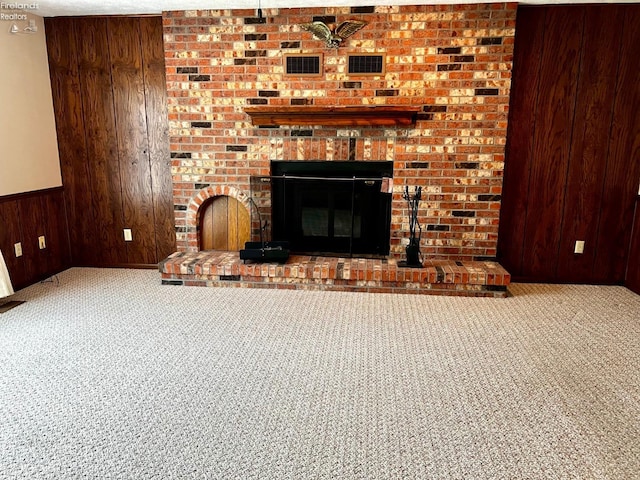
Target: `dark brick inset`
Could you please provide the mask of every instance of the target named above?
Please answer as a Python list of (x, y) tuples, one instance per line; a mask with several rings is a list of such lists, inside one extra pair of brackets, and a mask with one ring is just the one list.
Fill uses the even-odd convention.
[(455, 168), (458, 169), (478, 169), (480, 165), (476, 162), (456, 162), (455, 164)]
[(311, 130), (306, 129), (304, 130), (291, 130), (289, 134), (293, 137), (309, 137), (313, 136), (313, 131)]
[(451, 59), (455, 62), (459, 62), (463, 63), (474, 62), (475, 60), (475, 56), (473, 55), (458, 55), (460, 56), (455, 56)]
[(356, 81), (346, 81), (341, 83), (342, 88), (352, 89), (357, 88), (362, 88), (362, 82)]
[(177, 69), (177, 73), (180, 74), (197, 74), (198, 72), (198, 67), (178, 67)]
[(193, 121), (195, 122), (191, 122), (191, 127), (194, 128), (211, 128), (211, 122), (203, 122)]
[(241, 276), (239, 275), (220, 275), (219, 278), (220, 281), (239, 281), (241, 280)]
[(280, 43), (280, 47), (281, 49), (285, 49), (289, 48), (294, 49), (300, 48), (301, 43), (299, 42), (301, 41), (284, 41)]
[(279, 91), (269, 90), (259, 90), (257, 94), (261, 97), (279, 97)]
[(450, 226), (448, 225), (429, 224), (428, 226), (427, 224), (427, 230), (430, 231), (448, 231), (450, 230)]
[(463, 210), (455, 210), (451, 212), (454, 217), (475, 217), (476, 213), (475, 211)]
[(475, 91), (475, 95), (492, 96), (498, 95), (499, 93), (499, 89), (495, 88), (476, 88)]
[(478, 201), (500, 201), (501, 199), (501, 195), (497, 194), (496, 195), (490, 194), (480, 194), (482, 195), (478, 195)]
[(263, 98), (251, 98), (247, 100), (247, 103), (250, 105), (264, 105), (268, 103), (268, 100)]
[(486, 38), (481, 38), (479, 42), (479, 45), (501, 45), (503, 40), (502, 37), (484, 37)]
[(206, 82), (210, 81), (210, 75), (190, 75), (189, 77), (189, 81), (194, 82)]
[(197, 183), (193, 185), (196, 190), (201, 190), (210, 187), (210, 184), (208, 183)]
[(251, 58), (254, 57), (266, 57), (267, 55), (267, 51), (265, 50), (248, 50), (246, 51), (245, 52), (245, 57)]
[(174, 205), (174, 211), (185, 211), (187, 210), (187, 206), (185, 205), (176, 205), (178, 204)]
[(190, 152), (173, 152), (170, 154), (171, 158), (184, 159), (188, 159), (192, 158), (192, 153)]
[(507, 286), (495, 285), (485, 285), (484, 288), (485, 290), (493, 292), (507, 292)]
[(432, 113), (422, 113), (416, 115), (416, 120), (421, 121), (430, 121), (434, 119), (434, 114)]
[(256, 17), (246, 17), (248, 18), (244, 18), (244, 24), (248, 25), (257, 24), (266, 24), (266, 18), (264, 17), (260, 18)]
[(399, 92), (398, 90), (392, 89), (379, 89), (381, 90), (376, 90), (376, 91), (375, 95), (380, 97), (385, 96), (398, 96)]
[(488, 261), (493, 262), (497, 261), (497, 258), (494, 256), (474, 256), (473, 259), (475, 261)]
[(460, 261), (455, 261), (455, 264), (458, 266), (462, 267), (463, 265), (464, 264)]
[(327, 15), (323, 16), (314, 16), (312, 20), (313, 22), (320, 21), (318, 22), (323, 22), (326, 24), (331, 24), (336, 23), (336, 17), (331, 15)]
[(438, 54), (460, 54), (461, 52), (461, 47), (439, 47), (438, 50)]
[(312, 99), (298, 98), (296, 99), (291, 99), (290, 102), (291, 105), (309, 105), (313, 104), (313, 100)]
[(349, 141), (349, 151), (348, 160), (351, 161), (355, 161), (356, 159), (356, 139), (354, 138), (350, 138)]
[(229, 152), (246, 152), (248, 148), (246, 145), (227, 145), (226, 147), (226, 151)]
[(254, 34), (245, 34), (244, 38), (246, 42), (247, 41), (256, 41), (267, 40), (267, 35), (265, 34), (258, 34), (252, 33)]
[(409, 162), (407, 165), (408, 168), (413, 168), (418, 169), (425, 168), (429, 168), (430, 164), (429, 162)]
[(423, 107), (423, 111), (427, 112), (438, 113), (442, 113), (447, 112), (447, 106), (445, 105), (426, 105), (424, 106)]
[(355, 7), (351, 7), (350, 13), (353, 14), (374, 13), (375, 13), (375, 7), (373, 6), (353, 6)]
[(440, 71), (452, 71), (461, 70), (461, 64), (438, 64), (437, 66), (437, 70)]
[(181, 280), (172, 280), (162, 279), (161, 282), (162, 285), (183, 286), (183, 281)]
[(240, 66), (243, 65), (256, 65), (256, 59), (242, 58), (235, 58), (234, 61), (234, 65)]

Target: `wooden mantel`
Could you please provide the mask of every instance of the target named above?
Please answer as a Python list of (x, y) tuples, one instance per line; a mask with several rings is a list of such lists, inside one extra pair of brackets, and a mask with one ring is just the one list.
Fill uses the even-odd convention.
[(420, 111), (420, 107), (408, 106), (391, 106), (378, 105), (374, 106), (254, 106), (245, 108), (245, 112), (251, 117), (253, 125), (258, 126), (307, 125), (317, 125), (337, 127), (350, 126), (409, 126), (415, 123), (417, 113)]

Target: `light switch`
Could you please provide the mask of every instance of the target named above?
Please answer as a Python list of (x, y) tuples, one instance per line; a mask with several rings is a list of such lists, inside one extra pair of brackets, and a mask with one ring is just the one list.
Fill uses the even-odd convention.
[(583, 254), (584, 252), (585, 241), (581, 241), (579, 240), (575, 242), (574, 253), (577, 254)]
[(15, 256), (17, 257), (21, 257), (23, 254), (22, 249), (21, 242), (19, 242), (14, 244)]
[(127, 241), (132, 241), (132, 233), (131, 229), (127, 229), (124, 229), (124, 240)]
[(45, 236), (39, 236), (38, 239), (38, 243), (39, 247), (41, 250), (46, 248)]

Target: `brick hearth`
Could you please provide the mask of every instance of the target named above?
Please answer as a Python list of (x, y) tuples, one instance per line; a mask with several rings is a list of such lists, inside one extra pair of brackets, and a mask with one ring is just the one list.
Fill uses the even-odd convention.
[(382, 259), (345, 258), (292, 255), (285, 264), (271, 263), (243, 263), (237, 252), (215, 251), (196, 252), (177, 252), (159, 264), (163, 284), (170, 285), (244, 287), (388, 293), (461, 295), (472, 296), (506, 297), (507, 287), (510, 283), (510, 274), (497, 263), (488, 261), (426, 260), (423, 268), (400, 268), (394, 258)]

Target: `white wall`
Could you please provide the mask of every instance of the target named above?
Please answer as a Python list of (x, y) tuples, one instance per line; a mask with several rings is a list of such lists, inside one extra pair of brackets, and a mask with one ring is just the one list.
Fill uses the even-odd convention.
[[(9, 34), (12, 21), (0, 20), (0, 196), (54, 187), (62, 185), (47, 56), (43, 18), (28, 14), (29, 19), (35, 20), (38, 31), (33, 34)], [(29, 23), (25, 20), (16, 22), (21, 29)]]

